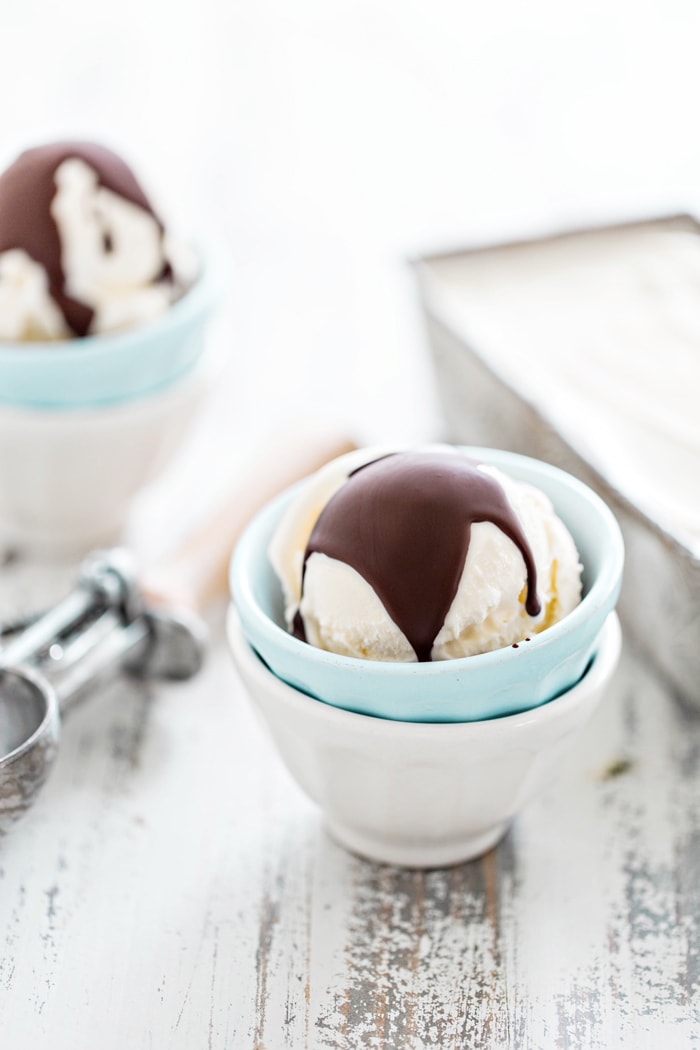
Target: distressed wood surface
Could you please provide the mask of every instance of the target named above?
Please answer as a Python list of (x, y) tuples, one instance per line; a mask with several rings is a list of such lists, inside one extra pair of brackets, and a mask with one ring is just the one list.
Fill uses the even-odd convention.
[[(87, 1048), (238, 1047), (259, 1050), (354, 1048), (624, 1048), (696, 1047), (700, 1004), (700, 721), (667, 696), (638, 657), (627, 650), (613, 687), (556, 781), (519, 818), (502, 844), (480, 860), (455, 868), (423, 873), (375, 865), (349, 855), (326, 837), (315, 809), (288, 778), (253, 715), (215, 623), (212, 651), (203, 675), (188, 684), (155, 688), (117, 683), (72, 712), (65, 724), (58, 765), (32, 813), (0, 843), (0, 1029), (3, 1046)], [(19, 563), (2, 569), (2, 615), (61, 592), (70, 572)]]

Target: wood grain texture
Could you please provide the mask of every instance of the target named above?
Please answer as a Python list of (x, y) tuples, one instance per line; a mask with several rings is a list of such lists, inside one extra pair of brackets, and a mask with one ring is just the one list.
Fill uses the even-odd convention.
[[(525, 1048), (684, 1048), (697, 1046), (700, 1009), (700, 721), (673, 702), (636, 655), (627, 650), (613, 688), (555, 783), (521, 815), (499, 848), (469, 865), (421, 873), (372, 864), (348, 854), (325, 836), (316, 811), (289, 780), (252, 712), (218, 634), (204, 674), (188, 684), (155, 689), (118, 683), (72, 712), (65, 726), (57, 768), (33, 811), (0, 845), (0, 1029), (4, 1045), (77, 1050), (100, 1048), (226, 1047), (277, 1050)], [(4, 568), (0, 613), (16, 611), (59, 593), (70, 573), (18, 564)]]

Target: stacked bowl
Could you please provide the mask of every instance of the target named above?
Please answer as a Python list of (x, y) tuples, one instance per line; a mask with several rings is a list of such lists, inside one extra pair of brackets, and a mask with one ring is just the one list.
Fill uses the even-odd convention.
[(123, 331), (48, 343), (0, 343), (0, 540), (44, 553), (78, 553), (116, 541), (123, 528), (131, 499), (163, 467), (178, 446), (206, 388), (203, 358), (206, 330), (215, 295), (211, 261), (200, 257), (201, 268), (194, 285), (159, 317)]
[(237, 667), (292, 776), (322, 809), (328, 829), (345, 847), (374, 860), (413, 867), (431, 867), (457, 863), (483, 853), (498, 841), (519, 809), (549, 781), (560, 757), (600, 701), (619, 658), (621, 635), (614, 609), (620, 589), (624, 555), (620, 531), (611, 512), (595, 493), (571, 476), (540, 461), (502, 451), (466, 448), (468, 457), (542, 489), (573, 536), (583, 567), (583, 598), (573, 611), (523, 645), (435, 663), (389, 663), (343, 656), (314, 647), (286, 632), (281, 589), (267, 554), (270, 541), (295, 491), (286, 491), (256, 516), (237, 545), (231, 565), (232, 606), (229, 616), (229, 640)]

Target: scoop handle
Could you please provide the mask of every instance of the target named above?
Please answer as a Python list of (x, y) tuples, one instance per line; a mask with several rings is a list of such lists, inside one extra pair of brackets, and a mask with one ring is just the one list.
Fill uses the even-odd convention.
[(144, 573), (141, 588), (146, 601), (152, 604), (170, 604), (200, 612), (227, 594), (228, 563), (235, 543), (250, 520), (267, 502), (285, 488), (306, 476), (338, 456), (353, 450), (357, 445), (348, 437), (339, 435), (313, 436), (300, 435), (278, 442), (275, 453), (255, 462), (204, 524), (187, 537), (177, 550), (164, 561)]

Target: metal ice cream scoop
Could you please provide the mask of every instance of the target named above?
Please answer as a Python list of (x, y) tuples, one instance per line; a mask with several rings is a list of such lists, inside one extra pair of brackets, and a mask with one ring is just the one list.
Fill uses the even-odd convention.
[(93, 554), (82, 566), (73, 592), (11, 640), (0, 653), (0, 835), (29, 806), (47, 776), (56, 753), (61, 715), (92, 687), (122, 672), (141, 677), (184, 679), (196, 673), (202, 664), (206, 634), (200, 619), (191, 613), (148, 610), (141, 596), (130, 557), (122, 549)]

